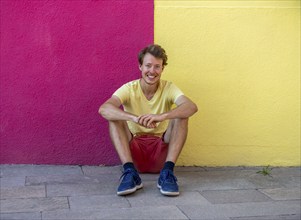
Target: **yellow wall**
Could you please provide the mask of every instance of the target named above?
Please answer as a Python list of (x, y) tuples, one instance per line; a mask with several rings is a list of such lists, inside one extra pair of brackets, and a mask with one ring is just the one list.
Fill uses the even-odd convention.
[(183, 1), (155, 0), (155, 42), (161, 45), (166, 49), (169, 56), (169, 63), (163, 74), (164, 78), (174, 82), (190, 97), (196, 102), (200, 111), (190, 119), (189, 135), (186, 144), (176, 165), (230, 166), (245, 165), (249, 166), (264, 165), (283, 166), (300, 165), (300, 1)]

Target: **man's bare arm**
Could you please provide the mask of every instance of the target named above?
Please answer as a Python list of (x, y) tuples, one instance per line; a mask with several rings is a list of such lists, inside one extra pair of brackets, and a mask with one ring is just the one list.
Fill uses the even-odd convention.
[(198, 108), (196, 104), (187, 97), (183, 95), (178, 98), (177, 99), (175, 105), (176, 103), (177, 107), (168, 112), (162, 114), (164, 115), (165, 120), (167, 119), (184, 118), (188, 118), (190, 117), (198, 111)]
[(112, 97), (108, 99), (105, 103), (100, 106), (99, 110), (99, 114), (101, 114), (105, 119), (113, 121), (118, 120), (127, 121), (131, 121), (136, 123), (138, 122), (138, 118), (137, 116), (124, 111), (121, 108), (120, 110), (121, 103), (118, 97), (113, 95)]
[(138, 117), (138, 123), (142, 125), (147, 127), (154, 123), (160, 122), (166, 120), (178, 118), (188, 118), (198, 111), (198, 109), (195, 103), (191, 101), (188, 97), (187, 97), (183, 95), (176, 100), (176, 103), (177, 107), (167, 112), (160, 114), (157, 115), (153, 114), (149, 114), (143, 115)]

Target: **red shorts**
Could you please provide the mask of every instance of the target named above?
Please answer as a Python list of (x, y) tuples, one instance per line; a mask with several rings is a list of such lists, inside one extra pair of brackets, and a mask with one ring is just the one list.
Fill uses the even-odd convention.
[(159, 173), (162, 168), (163, 168), (167, 155), (168, 148), (168, 144), (163, 141), (161, 137), (154, 136), (150, 135), (143, 135), (134, 137), (133, 138), (130, 142), (130, 147), (131, 153), (133, 160), (133, 162), (137, 170), (142, 173)]

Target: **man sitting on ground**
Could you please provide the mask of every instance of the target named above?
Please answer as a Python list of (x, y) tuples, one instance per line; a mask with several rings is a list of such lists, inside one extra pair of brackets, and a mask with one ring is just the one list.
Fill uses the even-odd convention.
[[(109, 123), (109, 128), (111, 139), (116, 150), (123, 165), (124, 171), (121, 177), (121, 181), (117, 191), (117, 195), (126, 195), (134, 192), (144, 186), (137, 172), (160, 173), (157, 185), (163, 195), (171, 196), (175, 196), (179, 195), (177, 180), (173, 172), (174, 166), (186, 140), (188, 129), (188, 118), (198, 111), (196, 104), (186, 97), (180, 89), (172, 83), (161, 79), (161, 75), (167, 63), (167, 56), (164, 49), (161, 46), (153, 44), (146, 47), (140, 51), (138, 58), (141, 74), (141, 78), (127, 83), (122, 86), (100, 107), (99, 112)], [(123, 105), (123, 110), (119, 107)], [(175, 108), (171, 107), (175, 104)]]

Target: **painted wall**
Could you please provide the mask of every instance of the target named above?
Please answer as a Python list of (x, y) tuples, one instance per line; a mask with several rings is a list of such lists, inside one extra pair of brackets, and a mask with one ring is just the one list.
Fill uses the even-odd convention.
[(199, 112), (191, 118), (189, 136), (185, 147), (178, 161), (178, 165), (230, 166), (243, 165), (272, 165), (281, 166), (300, 165), (300, 1), (177, 1), (155, 0), (155, 41), (165, 47), (169, 56), (169, 65), (165, 70), (164, 77), (175, 82), (190, 97), (199, 105)]
[(137, 60), (137, 52), (146, 45), (153, 42), (153, 1), (148, 0), (102, 1), (55, 1), (1, 0), (1, 88), (0, 92), (1, 102), (1, 152), (0, 157), (1, 163), (66, 164), (105, 164), (110, 165), (120, 163), (108, 137), (107, 123), (98, 114), (98, 109), (101, 103), (109, 97), (123, 82), (140, 77)]
[(174, 81), (181, 89), (199, 105), (199, 112), (191, 118), (189, 136), (185, 147), (178, 161), (178, 165), (232, 166), (241, 165), (300, 165), (300, 2), (296, 1), (175, 1), (169, 0), (81, 1), (37, 1), (1, 0), (1, 67), (0, 106), (1, 110), (0, 141), (0, 163), (67, 164), (109, 165), (118, 164), (119, 160), (109, 139), (107, 124), (97, 113), (99, 105), (110, 96), (115, 89), (125, 82), (140, 76), (136, 59), (139, 49), (155, 40), (165, 48), (169, 56), (169, 64), (164, 72), (164, 78)]

